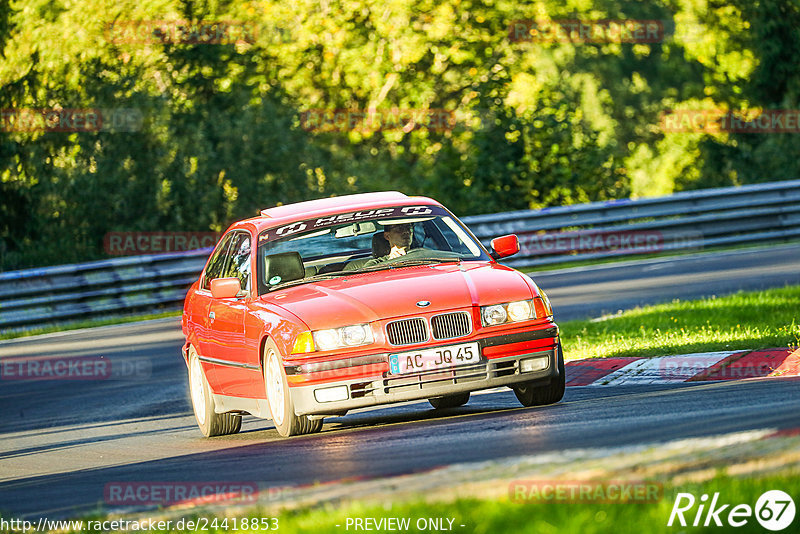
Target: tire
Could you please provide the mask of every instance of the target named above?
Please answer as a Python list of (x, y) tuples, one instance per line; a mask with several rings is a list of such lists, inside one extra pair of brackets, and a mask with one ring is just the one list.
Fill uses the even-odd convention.
[(310, 420), (308, 416), (299, 416), (295, 414), (294, 408), (283, 364), (277, 348), (271, 340), (267, 340), (263, 355), (265, 387), (271, 418), (278, 433), (283, 437), (287, 437), (318, 432), (322, 429), (323, 419)]
[(205, 437), (211, 437), (238, 433), (241, 429), (242, 419), (241, 415), (230, 413), (216, 414), (213, 397), (195, 349), (190, 346), (189, 355), (189, 373), (190, 395), (195, 416), (198, 426)]
[(467, 403), (470, 398), (470, 392), (462, 393), (431, 398), (428, 401), (434, 409), (443, 409), (459, 407)]
[(559, 372), (559, 376), (553, 380), (546, 386), (533, 386), (530, 382), (517, 385), (512, 388), (517, 398), (522, 405), (527, 407), (554, 404), (562, 399), (565, 391), (565, 368), (561, 344), (559, 343), (557, 351), (557, 363)]

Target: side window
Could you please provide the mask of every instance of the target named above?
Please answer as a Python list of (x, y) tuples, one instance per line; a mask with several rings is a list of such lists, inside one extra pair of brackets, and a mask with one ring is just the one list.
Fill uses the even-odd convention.
[(240, 232), (235, 234), (228, 253), (230, 259), (226, 264), (223, 276), (224, 278), (235, 277), (239, 279), (241, 290), (249, 292), (250, 287), (251, 261), (251, 239), (248, 233)]
[(225, 263), (227, 256), (225, 253), (229, 247), (231, 241), (235, 234), (232, 233), (225, 236), (220, 242), (212, 254), (207, 266), (202, 284), (202, 289), (210, 289), (210, 282), (212, 279), (221, 278), (221, 273)]

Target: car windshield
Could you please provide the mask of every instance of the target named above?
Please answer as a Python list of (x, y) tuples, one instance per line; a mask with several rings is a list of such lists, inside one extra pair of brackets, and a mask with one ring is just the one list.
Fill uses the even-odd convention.
[(439, 206), (401, 206), (396, 207), (350, 212), (302, 221), (266, 230), (259, 235), (257, 271), (259, 293), (264, 293), (274, 289), (359, 272), (388, 269), (412, 265), (470, 260), (489, 260), (488, 255), (458, 220)]

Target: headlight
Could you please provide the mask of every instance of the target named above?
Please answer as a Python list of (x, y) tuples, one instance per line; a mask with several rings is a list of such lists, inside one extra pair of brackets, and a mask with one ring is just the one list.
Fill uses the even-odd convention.
[(532, 307), (530, 301), (516, 301), (508, 304), (507, 309), (509, 321), (514, 322), (530, 319), (532, 318)]
[(538, 297), (531, 300), (516, 301), (507, 303), (485, 306), (481, 307), (481, 317), (483, 326), (491, 326), (528, 320), (545, 318), (553, 314), (546, 298)]
[(341, 329), (341, 341), (346, 346), (356, 346), (364, 344), (371, 333), (367, 325), (354, 325), (352, 326), (348, 326)]
[[(344, 348), (354, 347), (369, 344), (374, 342), (372, 331), (369, 324), (360, 324), (358, 325), (350, 325), (338, 328), (321, 330), (301, 333), (296, 340), (292, 354), (320, 351), (327, 351)], [(309, 343), (312, 339), (313, 343)]]
[(484, 325), (485, 326), (501, 324), (506, 322), (508, 315), (504, 306), (502, 305), (494, 305), (490, 306), (482, 307), (481, 315)]
[(321, 330), (312, 333), (315, 345), (318, 349), (323, 351), (332, 350), (341, 345), (340, 336), (340, 332), (336, 329), (329, 329), (327, 330)]

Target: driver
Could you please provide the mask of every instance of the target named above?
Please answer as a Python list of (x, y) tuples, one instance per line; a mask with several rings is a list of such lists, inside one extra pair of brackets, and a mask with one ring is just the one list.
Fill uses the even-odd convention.
[(388, 243), (387, 247), (388, 251), (385, 255), (371, 259), (365, 263), (365, 267), (380, 263), (406, 255), (410, 250), (413, 237), (413, 225), (410, 223), (387, 225), (383, 233), (383, 237)]
[(407, 254), (410, 248), (413, 237), (413, 226), (409, 223), (397, 224), (388, 226), (384, 231), (385, 239), (389, 242), (390, 248), (388, 258), (393, 259)]

